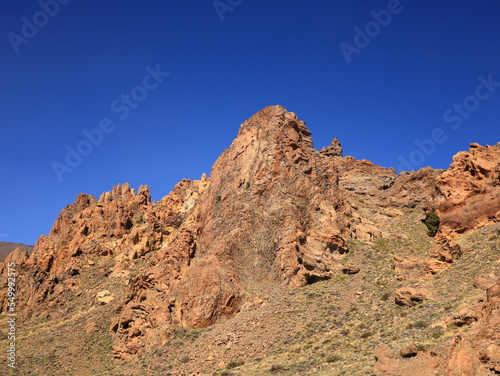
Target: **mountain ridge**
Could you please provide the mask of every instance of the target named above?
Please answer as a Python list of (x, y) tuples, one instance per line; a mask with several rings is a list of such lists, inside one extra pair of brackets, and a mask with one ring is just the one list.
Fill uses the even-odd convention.
[[(261, 283), (287, 289), (301, 289), (345, 276), (353, 276), (349, 304), (342, 311), (344, 316), (355, 304), (356, 285), (360, 288), (372, 273), (363, 249), (380, 253), (386, 242), (409, 242), (408, 236), (393, 226), (393, 222), (412, 213), (413, 220), (424, 221), (434, 211), (441, 220), (435, 237), (418, 236), (427, 254), (395, 255), (391, 263), (396, 274), (390, 284), (408, 283), (393, 290), (395, 304), (410, 307), (435, 298), (431, 290), (418, 287), (418, 279), (435, 278), (461, 261), (464, 252), (459, 240), (466, 234), (494, 225), (500, 221), (500, 151), (499, 147), (471, 144), (469, 151), (456, 154), (449, 169), (439, 170), (428, 168), (396, 174), (394, 169), (383, 168), (368, 161), (345, 157), (339, 141), (335, 138), (330, 146), (319, 151), (313, 148), (311, 133), (297, 115), (281, 106), (268, 106), (241, 124), (236, 138), (213, 165), (210, 177), (179, 182), (167, 196), (153, 203), (147, 186), (140, 186), (137, 192), (126, 183), (96, 197), (82, 193), (59, 214), (50, 233), (39, 238), (31, 255), (19, 249), (11, 253), (0, 267), (0, 275), (5, 276), (7, 262), (16, 262), (23, 276), (18, 283), (19, 322), (27, 326), (41, 320), (57, 323), (75, 315), (85, 307), (99, 312), (109, 323), (95, 324), (108, 342), (108, 355), (117, 362), (133, 361), (157, 352), (175, 339), (179, 330), (201, 330), (235, 320), (247, 312), (264, 312), (270, 303), (254, 292)], [(479, 367), (472, 353), (457, 345), (471, 340), (455, 338), (449, 354), (441, 353), (439, 360), (422, 350), (406, 360), (397, 359), (386, 350), (378, 353), (376, 367), (381, 373), (402, 372), (416, 358), (427, 372), (436, 365), (451, 375), (461, 366)], [(477, 322), (483, 325), (497, 325), (494, 312), (496, 291), (493, 283), (488, 289), (487, 315), (479, 314)], [(475, 347), (491, 345), (491, 336), (482, 332), (480, 339), (473, 342)], [(496, 356), (490, 348), (489, 359), (481, 363), (496, 368)], [(7, 296), (7, 280), (2, 278), (0, 297)], [(186, 374), (186, 364), (176, 365), (178, 374)], [(226, 361), (222, 360), (204, 368), (214, 370)], [(80, 330), (90, 330), (91, 322), (82, 322)], [(3, 298), (0, 310), (4, 314), (8, 306)], [(383, 368), (382, 361), (393, 365)]]

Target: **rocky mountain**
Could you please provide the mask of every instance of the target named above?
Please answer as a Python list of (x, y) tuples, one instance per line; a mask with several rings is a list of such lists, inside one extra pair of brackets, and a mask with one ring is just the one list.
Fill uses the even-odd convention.
[(0, 242), (0, 261), (4, 261), (8, 254), (12, 252), (14, 249), (19, 248), (26, 250), (29, 254), (32, 253), (34, 246), (20, 243), (4, 242)]
[(127, 184), (119, 185), (97, 198), (83, 193), (61, 211), (49, 235), (40, 237), (32, 254), (17, 248), (0, 265), (0, 312), (8, 312), (7, 263), (17, 264), (16, 298), (20, 331), (18, 374), (77, 375), (268, 375), (487, 375), (500, 373), (499, 297), (500, 191), (500, 147), (471, 144), (470, 151), (458, 153), (447, 170), (424, 169), (399, 173), (346, 155), (336, 137), (330, 146), (316, 151), (305, 123), (281, 106), (268, 106), (241, 124), (236, 140), (218, 157), (209, 177), (179, 182), (162, 200), (153, 203), (147, 185), (136, 191)]

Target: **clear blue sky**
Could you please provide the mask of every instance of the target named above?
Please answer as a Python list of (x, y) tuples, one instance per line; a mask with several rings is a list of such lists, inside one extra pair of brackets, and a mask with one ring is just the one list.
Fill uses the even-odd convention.
[[(401, 160), (413, 161), (411, 167), (447, 168), (454, 153), (468, 148), (469, 141), (495, 145), (499, 138), (500, 98), (500, 52), (500, 4), (494, 0), (474, 1), (455, 0), (327, 1), (220, 0), (214, 8), (213, 0), (193, 1), (150, 0), (146, 1), (47, 0), (37, 1), (18, 0), (0, 2), (0, 209), (0, 241), (34, 243), (39, 235), (48, 233), (60, 210), (82, 192), (97, 195), (118, 183), (129, 182), (134, 187), (148, 183), (155, 201), (162, 197), (182, 178), (199, 179), (235, 137), (240, 123), (267, 105), (281, 104), (307, 122), (317, 149), (327, 145), (337, 135), (346, 154), (384, 166), (406, 169)], [(68, 147), (86, 155), (74, 157), (66, 163)], [(88, 141), (83, 130), (91, 133), (95, 146)], [(414, 140), (420, 140), (427, 154), (420, 150)]]

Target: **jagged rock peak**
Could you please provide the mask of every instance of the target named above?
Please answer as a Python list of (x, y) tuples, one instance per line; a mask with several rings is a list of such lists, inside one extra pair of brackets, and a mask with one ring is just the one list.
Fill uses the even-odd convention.
[(140, 199), (140, 204), (147, 204), (151, 202), (151, 196), (148, 185), (142, 185), (139, 187), (139, 191), (136, 195), (136, 191), (134, 188), (130, 188), (130, 183), (125, 183), (122, 185), (119, 184), (113, 187), (112, 191), (102, 193), (99, 199), (99, 203), (108, 202), (115, 200), (126, 200), (137, 195)]
[(294, 112), (290, 112), (280, 105), (276, 105), (272, 106), (268, 106), (258, 112), (245, 121), (241, 126), (238, 136), (244, 133), (249, 129), (257, 128), (265, 131), (266, 132), (277, 132), (282, 131), (287, 128), (294, 128), (304, 136), (310, 136), (311, 132), (307, 128), (304, 121), (301, 121)]
[(288, 111), (280, 105), (267, 107), (258, 112), (241, 124), (238, 135), (229, 147), (218, 158), (212, 169), (211, 175), (212, 189), (219, 186), (222, 191), (214, 194), (224, 197), (223, 193), (238, 192), (238, 187), (252, 180), (252, 188), (260, 184), (263, 190), (268, 190), (269, 184), (273, 181), (282, 179), (284, 174), (291, 173), (290, 171), (300, 170), (304, 173), (312, 174), (312, 155), (318, 153), (313, 147), (310, 132), (303, 121), (299, 120), (296, 114)]
[(343, 155), (343, 150), (339, 141), (336, 136), (332, 141), (329, 147), (323, 147), (320, 152), (321, 153), (326, 156), (338, 157), (342, 157)]

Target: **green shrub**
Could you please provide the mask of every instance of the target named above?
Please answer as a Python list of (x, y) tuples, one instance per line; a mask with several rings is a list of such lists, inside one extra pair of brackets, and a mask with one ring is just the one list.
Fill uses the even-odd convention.
[(273, 365), (272, 365), (269, 371), (273, 373), (276, 373), (287, 370), (287, 368), (285, 366), (277, 364)]
[(362, 333), (360, 337), (363, 339), (369, 338), (369, 337), (373, 335), (374, 334), (369, 331), (366, 331)]
[(426, 346), (422, 344), (416, 344), (417, 350), (420, 351), (424, 351), (426, 348)]
[(421, 320), (419, 320), (413, 323), (408, 324), (407, 328), (409, 329), (416, 328), (420, 329), (427, 328), (429, 324), (428, 322)]
[(244, 361), (237, 359), (239, 360), (234, 360), (230, 361), (228, 365), (225, 367), (228, 369), (230, 369), (238, 367), (244, 364)]
[(212, 374), (212, 376), (232, 376), (235, 374), (231, 372), (226, 370), (222, 370), (224, 371), (214, 371)]
[(221, 195), (217, 195), (215, 199), (215, 202), (220, 202), (221, 200)]
[(433, 330), (431, 334), (432, 338), (437, 339), (441, 337), (444, 333), (445, 332), (441, 329), (435, 329), (437, 330)]
[(139, 225), (144, 223), (144, 214), (143, 212), (139, 212), (134, 215), (133, 220), (134, 224)]
[(333, 363), (339, 361), (343, 360), (342, 359), (342, 357), (338, 355), (331, 355), (333, 356), (329, 356), (326, 360), (327, 363)]
[(436, 234), (439, 228), (440, 223), (440, 219), (435, 210), (431, 210), (424, 222), (428, 229), (427, 234), (433, 238)]

